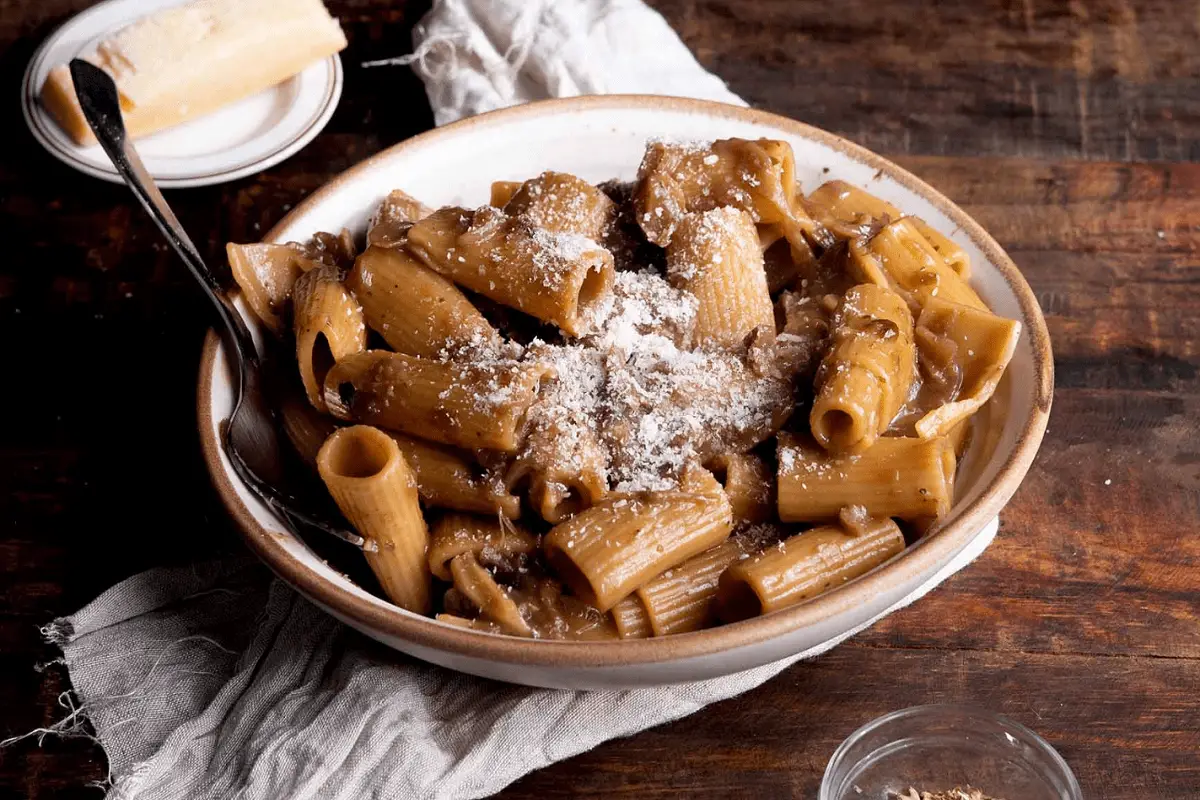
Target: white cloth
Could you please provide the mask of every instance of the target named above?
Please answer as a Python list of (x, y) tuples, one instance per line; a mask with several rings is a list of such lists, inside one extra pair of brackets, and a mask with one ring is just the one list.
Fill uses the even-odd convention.
[(411, 63), (424, 82), (437, 126), (494, 109), (539, 99), (590, 94), (649, 94), (683, 96), (746, 105), (722, 81), (702, 68), (661, 15), (638, 0), (436, 0), (432, 9), (414, 30), (414, 55), (370, 64)]
[[(77, 733), (85, 717), (109, 756), (110, 800), (331, 800), (367, 798), (475, 798), (491, 794), (532, 770), (590, 749), (598, 743), (685, 716), (708, 704), (752, 689), (796, 661), (822, 653), (837, 641), (738, 675), (664, 688), (587, 692), (529, 689), (456, 674), (394, 653), (334, 621), (248, 559), (189, 570), (151, 570), (110, 589), (75, 615), (47, 625), (46, 636), (59, 645), (76, 694), (62, 698), (71, 713), (54, 730)], [(589, 92), (671, 93), (739, 102), (720, 81), (702, 70), (661, 17), (636, 0), (438, 0), (416, 34), (417, 54), (411, 60), (425, 80), (438, 123), (534, 98)], [(917, 599), (982, 552), (995, 536), (996, 523), (937, 575), (886, 613)]]
[[(588, 750), (604, 741), (668, 722), (758, 686), (796, 661), (822, 653), (858, 631), (779, 662), (726, 677), (669, 687), (585, 692), (526, 688), (457, 674), (392, 652), (336, 622), (267, 574), (264, 567), (248, 560), (196, 569), (147, 571), (115, 586), (77, 614), (48, 626), (48, 636), (60, 644), (79, 700), (108, 756), (112, 782), (108, 800), (354, 800), (376, 798), (459, 800), (489, 796), (528, 772)], [(996, 523), (921, 588), (863, 627), (920, 597), (979, 555), (995, 536)]]

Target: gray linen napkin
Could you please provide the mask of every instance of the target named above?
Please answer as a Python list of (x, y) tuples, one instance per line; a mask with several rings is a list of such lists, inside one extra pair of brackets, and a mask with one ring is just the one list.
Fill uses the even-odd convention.
[[(492, 794), (532, 770), (583, 752), (606, 740), (662, 724), (753, 688), (794, 662), (833, 647), (834, 641), (774, 664), (720, 679), (660, 688), (587, 692), (521, 688), (454, 673), (393, 652), (334, 621), (248, 558), (180, 570), (152, 570), (121, 582), (80, 611), (45, 627), (47, 638), (59, 645), (75, 691), (68, 716), (54, 729), (74, 731), (85, 718), (109, 757), (109, 800), (184, 800), (344, 798), (475, 798)], [(688, 95), (739, 102), (720, 81), (702, 70), (661, 17), (637, 0), (438, 0), (415, 36), (413, 62), (427, 87), (439, 124), (472, 113), (546, 96), (617, 91)], [(970, 548), (887, 614), (921, 596), (984, 551), (996, 532), (995, 522)]]
[(528, 772), (588, 750), (600, 743), (686, 716), (709, 704), (753, 689), (796, 661), (819, 654), (921, 596), (971, 561), (991, 543), (997, 527), (994, 522), (970, 547), (915, 592), (853, 632), (782, 661), (726, 677), (659, 688), (592, 691), (549, 690), (509, 685), (447, 671), (389, 650), (327, 616), (248, 558), (191, 568), (147, 571), (116, 585), (76, 614), (46, 626), (47, 637), (60, 646), (80, 705), (108, 756), (111, 786), (107, 800), (282, 800), (384, 798), (456, 800), (489, 796)]

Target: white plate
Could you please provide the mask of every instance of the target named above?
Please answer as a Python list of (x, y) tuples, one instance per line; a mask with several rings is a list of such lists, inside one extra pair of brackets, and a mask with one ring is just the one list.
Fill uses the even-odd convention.
[(319, 230), (349, 229), (362, 234), (367, 217), (391, 189), (403, 188), (430, 205), (487, 203), (490, 181), (523, 179), (549, 169), (568, 171), (590, 181), (634, 177), (648, 138), (698, 139), (767, 137), (787, 141), (795, 151), (798, 178), (807, 191), (834, 177), (860, 185), (951, 236), (971, 257), (973, 286), (998, 314), (1023, 321), (1023, 333), (1004, 380), (978, 425), (958, 474), (955, 504), (943, 527), (874, 571), (808, 602), (761, 617), (703, 631), (653, 639), (616, 642), (538, 641), (466, 630), (404, 611), (352, 583), (296, 537), (239, 481), (219, 444), (221, 423), (230, 413), (234, 393), (216, 335), (210, 333), (202, 358), (197, 410), (202, 446), (216, 488), (252, 549), (283, 579), (336, 617), (397, 650), (464, 672), (523, 684), (571, 688), (621, 687), (675, 683), (730, 674), (839, 641), (915, 591), (944, 579), (955, 561), (978, 552), (996, 531), (995, 517), (1018, 486), (1038, 449), (1049, 411), (1054, 372), (1046, 327), (1032, 292), (1006, 254), (976, 222), (925, 183), (878, 156), (827, 133), (778, 116), (716, 103), (661, 97), (597, 96), (534, 103), (470, 118), (405, 141), (346, 172), (306, 199), (266, 235), (266, 241), (302, 240)]
[[(331, 118), (341, 93), (343, 78), (340, 58), (335, 54), (276, 86), (197, 119), (137, 140), (137, 150), (150, 173), (161, 186), (179, 188), (226, 182), (261, 171), (289, 157), (314, 138)], [(41, 45), (27, 67), (22, 86), (22, 109), (26, 123), (37, 140), (57, 159), (87, 174), (117, 183), (122, 181), (99, 146), (79, 147), (51, 118), (39, 101), (40, 89), (52, 68), (92, 49), (111, 32), (162, 8), (180, 5), (187, 0), (106, 0), (68, 20)]]

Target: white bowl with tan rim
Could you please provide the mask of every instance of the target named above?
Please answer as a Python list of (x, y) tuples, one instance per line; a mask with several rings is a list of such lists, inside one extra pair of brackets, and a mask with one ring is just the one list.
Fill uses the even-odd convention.
[(599, 96), (540, 102), (470, 118), (398, 144), (337, 177), (289, 213), (266, 237), (266, 241), (301, 241), (316, 231), (363, 230), (368, 215), (391, 189), (401, 188), (431, 205), (484, 205), (493, 180), (520, 180), (550, 169), (571, 172), (591, 182), (633, 178), (648, 139), (776, 138), (788, 141), (796, 152), (797, 176), (806, 191), (835, 177), (859, 185), (948, 234), (969, 253), (973, 267), (971, 283), (996, 313), (1023, 322), (1021, 339), (1003, 382), (980, 420), (958, 475), (955, 506), (945, 524), (875, 571), (801, 605), (736, 624), (658, 639), (612, 642), (538, 641), (469, 631), (404, 611), (358, 586), (323, 561), (241, 484), (219, 444), (219, 425), (231, 411), (232, 391), (220, 340), (211, 332), (203, 350), (198, 395), (199, 425), (205, 457), (216, 488), (252, 550), (282, 579), (335, 617), (395, 649), (453, 669), (510, 682), (564, 688), (630, 687), (691, 681), (728, 674), (772, 662), (843, 637), (930, 581), (959, 555), (992, 534), (995, 518), (1022, 481), (1042, 440), (1053, 394), (1052, 358), (1045, 322), (1032, 291), (1004, 251), (978, 224), (937, 191), (885, 159), (829, 133), (773, 114), (707, 102), (648, 96)]

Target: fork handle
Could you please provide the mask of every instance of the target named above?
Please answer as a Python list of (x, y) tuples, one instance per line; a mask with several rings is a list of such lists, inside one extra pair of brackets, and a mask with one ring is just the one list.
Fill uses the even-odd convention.
[(122, 119), (118, 91), (111, 77), (101, 69), (80, 59), (70, 61), (70, 70), (76, 94), (84, 116), (103, 149), (142, 205), (183, 261), (215, 308), (227, 346), (232, 346), (245, 362), (258, 363), (258, 352), (248, 328), (166, 201), (129, 139)]

